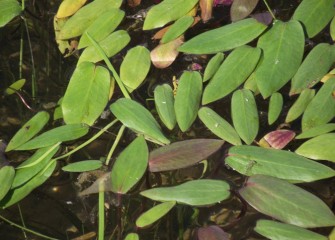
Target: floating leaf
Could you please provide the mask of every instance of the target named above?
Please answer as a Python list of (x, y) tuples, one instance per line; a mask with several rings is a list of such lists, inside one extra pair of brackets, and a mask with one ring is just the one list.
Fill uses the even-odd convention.
[(253, 92), (255, 94), (253, 95), (258, 95), (260, 93), (258, 88), (257, 85), (256, 79), (255, 76), (255, 72), (253, 72), (245, 82), (243, 88), (247, 89)]
[(281, 149), (285, 147), (287, 144), (293, 140), (295, 136), (295, 132), (288, 130), (277, 130), (267, 133), (264, 137), (264, 138), (269, 145), (273, 148), (277, 149)]
[(259, 60), (261, 53), (260, 48), (254, 48), (247, 46), (242, 46), (233, 50), (219, 68), (207, 86), (204, 91), (202, 100), (202, 104), (207, 104), (222, 98), (229, 94), (245, 81), (255, 68)]
[(258, 116), (257, 107), (254, 97), (251, 91), (246, 89), (242, 89), (244, 90), (239, 90), (235, 91), (232, 97), (231, 103), (232, 119), (235, 129), (243, 141), (247, 144), (251, 144), (256, 137), (258, 132), (259, 126), (259, 120)]
[(259, 1), (260, 0), (234, 0), (232, 4), (230, 10), (230, 15), (232, 22), (235, 22), (239, 20), (243, 19), (249, 15), (255, 8)]
[(58, 9), (56, 16), (58, 18), (63, 18), (68, 17), (72, 15), (76, 12), (85, 4), (87, 0), (63, 0)]
[(8, 87), (5, 91), (6, 94), (9, 95), (13, 94), (17, 91), (21, 89), (24, 85), (26, 81), (25, 79), (21, 79), (16, 81)]
[(125, 239), (126, 240), (139, 240), (140, 239), (138, 234), (136, 233), (131, 233), (127, 234), (127, 235)]
[(212, 18), (212, 12), (213, 4), (213, 0), (200, 0), (199, 3), (201, 11), (201, 20), (205, 23)]
[(171, 130), (175, 127), (176, 123), (176, 118), (174, 108), (174, 96), (172, 88), (167, 84), (162, 84), (164, 85), (159, 85), (155, 88), (154, 93), (154, 97), (156, 109), (161, 120), (167, 128)]
[(277, 91), (287, 83), (291, 79), (298, 69), (302, 60), (304, 49), (304, 44), (305, 42), (303, 29), (299, 22), (294, 20), (287, 22), (276, 21), (273, 25), (272, 28), (259, 38), (257, 46), (263, 50), (263, 58), (260, 63), (255, 72), (255, 76), (258, 87), (263, 97), (267, 98), (273, 93)]
[(203, 82), (205, 82), (212, 78), (215, 73), (216, 73), (220, 66), (224, 58), (224, 54), (222, 53), (218, 53), (213, 57), (211, 58), (206, 67), (203, 78)]
[(303, 114), (303, 113), (306, 109), (308, 105), (315, 95), (315, 90), (313, 89), (304, 89), (301, 93), (298, 98), (291, 107), (288, 112), (286, 117), (285, 122), (288, 123), (293, 121)]
[(158, 124), (154, 118), (148, 110), (138, 103), (134, 101), (129, 99), (121, 98), (111, 105), (110, 109), (115, 116), (127, 127), (136, 132), (142, 134), (147, 138), (152, 141), (156, 141), (161, 144), (169, 144), (170, 142), (163, 134)]
[(161, 38), (161, 43), (163, 43), (163, 44), (171, 41), (177, 38), (183, 34), (192, 24), (194, 22), (194, 18), (192, 16), (188, 16), (186, 15), (176, 21), (167, 31), (164, 35), (162, 39)]
[(266, 215), (270, 216), (283, 222), (306, 228), (334, 226), (335, 222), (335, 216), (324, 202), (312, 194), (286, 181), (269, 176), (257, 175), (249, 178), (245, 186), (239, 190), (240, 195), (254, 208), (258, 211)]
[(19, 15), (22, 9), (17, 0), (1, 0), (0, 5), (0, 28), (4, 26), (9, 22), (15, 17)]
[(178, 51), (189, 53), (198, 54), (208, 54), (231, 50), (237, 47), (241, 46), (250, 42), (259, 36), (267, 27), (267, 26), (260, 23), (255, 19), (249, 18), (230, 24), (224, 26), (213, 30), (207, 31), (204, 33), (200, 34), (188, 41), (178, 48)]
[(105, 68), (100, 66), (96, 66), (92, 63), (88, 62), (84, 62), (75, 69), (62, 101), (62, 111), (64, 120), (67, 124), (84, 123), (91, 125), (93, 124), (103, 111), (108, 102), (108, 98), (110, 86), (110, 76), (108, 70)]
[(256, 232), (269, 239), (285, 239), (304, 240), (308, 239), (309, 240), (327, 240), (328, 238), (322, 235), (316, 233), (297, 226), (282, 223), (274, 221), (266, 220), (258, 220), (255, 228), (254, 229)]
[(211, 226), (202, 227), (197, 230), (197, 234), (198, 240), (227, 240), (231, 239), (230, 235), (222, 230), (219, 226), (218, 226), (213, 225)]
[(224, 142), (225, 141), (213, 139), (194, 139), (192, 140), (186, 140), (178, 142), (173, 143), (156, 149), (150, 152), (149, 161), (149, 171), (154, 172), (174, 170), (191, 166), (205, 159), (215, 152), (220, 149)]
[(320, 163), (310, 160), (299, 155), (288, 151), (250, 146), (235, 146), (229, 149), (228, 156), (225, 161), (229, 166), (244, 175), (250, 176), (260, 174), (276, 177), (296, 182), (310, 182), (335, 176), (335, 171), (332, 169)]
[(160, 68), (165, 68), (171, 65), (174, 61), (178, 55), (179, 53), (177, 49), (183, 42), (184, 37), (182, 36), (178, 38), (165, 44), (160, 44), (155, 48), (152, 50), (150, 54), (151, 60), (155, 67)]
[(141, 192), (140, 194), (146, 197), (156, 201), (175, 201), (178, 203), (185, 204), (193, 206), (198, 206), (211, 205), (217, 203), (226, 199), (230, 196), (229, 185), (225, 181), (217, 180), (202, 179), (198, 180), (195, 180), (184, 183), (177, 186), (169, 187), (164, 187), (154, 188), (147, 190)]
[(68, 18), (64, 18), (60, 19), (55, 16), (53, 20), (53, 24), (55, 33), (56, 42), (59, 50), (64, 57), (68, 57), (69, 56), (76, 50), (77, 46), (77, 40), (74, 39), (70, 41), (66, 40), (63, 40), (59, 39), (60, 30), (62, 29), (66, 22), (67, 22)]
[(2, 200), (10, 189), (11, 188), (15, 173), (15, 171), (13, 167), (11, 166), (5, 166), (0, 169), (0, 180), (1, 184), (0, 193), (0, 200)]
[(295, 138), (298, 139), (310, 138), (314, 137), (330, 132), (335, 130), (335, 123), (330, 123), (328, 124), (321, 125), (308, 129), (308, 130), (303, 132)]
[(158, 220), (168, 213), (176, 204), (175, 200), (171, 202), (165, 202), (157, 205), (153, 207), (149, 210), (140, 215), (138, 219), (136, 221), (136, 225), (137, 227), (142, 228), (150, 225)]
[(90, 171), (98, 169), (102, 166), (103, 163), (99, 160), (83, 160), (85, 161), (81, 161), (69, 164), (63, 167), (62, 168), (63, 171), (72, 172), (81, 172)]
[(273, 93), (271, 96), (269, 104), (268, 119), (268, 121), (269, 125), (273, 124), (278, 118), (282, 110), (283, 104), (283, 98), (281, 94), (277, 92), (278, 93)]
[(201, 121), (205, 124), (208, 129), (212, 131), (215, 135), (228, 142), (234, 145), (240, 145), (242, 144), (240, 139), (239, 136), (235, 130), (228, 122), (215, 112), (211, 109), (207, 107), (203, 107), (199, 110), (198, 115)]

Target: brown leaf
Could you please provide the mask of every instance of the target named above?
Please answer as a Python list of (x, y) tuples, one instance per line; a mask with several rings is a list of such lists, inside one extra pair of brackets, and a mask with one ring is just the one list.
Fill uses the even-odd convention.
[(293, 140), (295, 136), (295, 132), (294, 132), (290, 130), (275, 130), (277, 131), (273, 131), (265, 135), (264, 138), (271, 147), (277, 149), (283, 149), (289, 142)]

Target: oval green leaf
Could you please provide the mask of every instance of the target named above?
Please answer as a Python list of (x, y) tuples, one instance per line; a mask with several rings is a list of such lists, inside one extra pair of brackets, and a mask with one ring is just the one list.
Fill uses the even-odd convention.
[(300, 94), (298, 98), (290, 108), (287, 114), (285, 121), (287, 123), (294, 121), (296, 119), (301, 116), (306, 109), (308, 105), (315, 95), (315, 90), (313, 89), (304, 89)]
[(19, 1), (13, 0), (1, 0), (0, 5), (0, 28), (4, 26), (9, 22), (15, 17), (19, 15), (21, 11), (21, 7), (18, 2)]
[(154, 91), (154, 98), (156, 109), (161, 120), (168, 129), (171, 130), (175, 127), (176, 123), (176, 118), (174, 108), (174, 96), (172, 88), (168, 84), (164, 84), (156, 87)]
[(100, 168), (103, 164), (100, 160), (86, 160), (82, 161), (69, 164), (63, 167), (62, 168), (63, 171), (72, 172), (82, 172), (95, 170)]
[(296, 139), (300, 139), (311, 138), (330, 132), (331, 132), (335, 130), (335, 123), (330, 123), (328, 124), (320, 125), (307, 130), (303, 132), (296, 137)]
[(21, 89), (24, 85), (26, 81), (25, 79), (21, 79), (16, 81), (8, 87), (5, 91), (6, 94), (9, 95), (13, 94), (17, 91)]
[(182, 35), (192, 24), (194, 20), (195, 19), (191, 16), (186, 15), (177, 20), (166, 32), (161, 40), (161, 43), (166, 43), (175, 39)]
[(254, 9), (258, 3), (260, 1), (258, 0), (234, 0), (232, 4), (230, 10), (230, 15), (232, 22), (235, 22), (239, 20), (243, 19), (249, 15)]
[(131, 233), (127, 234), (126, 238), (123, 240), (139, 240), (140, 239), (138, 234), (136, 233)]
[(269, 104), (268, 119), (268, 121), (269, 125), (273, 124), (278, 118), (282, 110), (283, 104), (283, 98), (281, 94), (277, 92), (278, 93), (273, 93), (271, 96)]
[(15, 173), (15, 171), (13, 167), (11, 166), (5, 166), (0, 169), (0, 180), (1, 184), (0, 193), (0, 200), (2, 200), (10, 189), (12, 185)]
[(220, 52), (221, 53), (217, 53), (215, 56), (211, 58), (206, 67), (204, 72), (203, 81), (204, 82), (208, 81), (211, 77), (212, 78), (219, 68), (224, 58), (224, 54)]

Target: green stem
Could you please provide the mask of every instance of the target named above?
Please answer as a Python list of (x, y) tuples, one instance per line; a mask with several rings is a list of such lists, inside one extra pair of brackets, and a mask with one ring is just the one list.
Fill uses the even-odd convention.
[[(22, 213), (19, 202), (18, 204), (17, 204), (20, 216), (20, 217), (23, 227), (26, 227)], [(22, 229), (23, 234), (25, 239), (28, 239), (26, 233), (24, 229)]]
[(273, 19), (276, 20), (277, 20), (274, 14), (268, 4), (266, 0), (263, 0), (263, 1), (265, 4)]
[(122, 124), (121, 128), (120, 128), (115, 140), (107, 156), (105, 164), (108, 165), (109, 165), (109, 163), (111, 159), (113, 153), (120, 140), (125, 129), (125, 126), (123, 125)]
[(98, 209), (99, 207), (98, 222), (98, 240), (104, 240), (104, 236), (105, 220), (104, 203), (105, 199), (104, 198), (105, 191), (104, 193), (103, 181), (102, 180), (99, 184), (99, 202)]

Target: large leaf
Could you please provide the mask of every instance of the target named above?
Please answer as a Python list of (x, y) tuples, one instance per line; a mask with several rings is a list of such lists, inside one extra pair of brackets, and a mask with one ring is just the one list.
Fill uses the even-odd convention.
[(264, 148), (253, 146), (236, 146), (229, 149), (228, 156), (225, 161), (230, 167), (242, 174), (249, 176), (260, 174), (276, 177), (297, 182), (310, 182), (335, 176), (335, 171), (332, 169), (322, 164), (308, 159), (291, 152), (282, 150)]
[(174, 108), (174, 96), (172, 88), (167, 84), (162, 84), (164, 85), (159, 85), (155, 88), (154, 93), (154, 98), (156, 109), (161, 120), (167, 128), (171, 130), (175, 127), (176, 123), (176, 118)]
[(331, 123), (327, 124), (321, 125), (308, 129), (308, 130), (303, 132), (296, 137), (296, 139), (312, 138), (326, 133), (331, 132), (335, 130), (335, 123)]
[(111, 174), (111, 190), (116, 193), (124, 194), (128, 192), (142, 177), (145, 172), (148, 165), (148, 156), (149, 154), (147, 145), (145, 140), (143, 136), (139, 136), (124, 149), (118, 157), (115, 162), (112, 169)]
[(5, 166), (0, 169), (0, 180), (1, 184), (0, 193), (0, 200), (2, 200), (10, 189), (11, 188), (15, 173), (15, 171), (13, 167), (11, 166)]
[(256, 68), (255, 75), (257, 85), (263, 97), (267, 98), (273, 93), (277, 91), (287, 83), (291, 79), (298, 69), (302, 60), (305, 42), (303, 29), (299, 22), (294, 20), (287, 22), (275, 21), (271, 29), (259, 38), (257, 46), (262, 49), (264, 54), (259, 67)]
[(324, 202), (312, 194), (284, 180), (268, 176), (258, 175), (250, 177), (244, 187), (239, 190), (240, 195), (253, 207), (258, 211), (269, 216), (287, 223), (307, 228), (331, 226), (335, 226), (335, 216)]
[(259, 121), (257, 107), (254, 97), (251, 91), (246, 89), (242, 89), (244, 90), (239, 90), (235, 91), (232, 97), (231, 104), (232, 119), (235, 129), (243, 141), (247, 144), (251, 144), (256, 137), (258, 132), (259, 126)]
[(273, 124), (278, 118), (282, 110), (283, 104), (283, 98), (281, 94), (276, 92), (272, 94), (270, 99), (269, 106), (268, 117), (268, 121), (269, 125)]
[(21, 8), (17, 0), (1, 0), (0, 3), (0, 27), (2, 27), (4, 26), (11, 20), (15, 17), (19, 15), (21, 11)]
[(246, 17), (253, 11), (257, 4), (258, 4), (259, 0), (234, 0), (232, 4), (230, 10), (230, 16), (232, 21), (235, 22), (242, 19)]
[(315, 95), (315, 90), (313, 89), (304, 89), (300, 94), (298, 98), (290, 108), (288, 112), (286, 117), (285, 122), (288, 123), (296, 119), (303, 114), (303, 113), (306, 109), (308, 105)]
[(173, 40), (177, 38), (185, 32), (192, 24), (194, 20), (195, 19), (191, 16), (189, 16), (187, 15), (177, 20), (166, 32), (161, 40), (161, 43), (166, 43)]
[(303, 0), (296, 10), (295, 10), (294, 14), (292, 18), (301, 22), (302, 22), (309, 38), (313, 37), (321, 31), (330, 21), (334, 15), (335, 12), (334, 7), (334, 0)]
[(318, 160), (327, 160), (335, 162), (335, 156), (334, 152), (335, 146), (335, 133), (327, 133), (329, 134), (324, 134), (311, 139), (302, 144), (295, 152), (300, 155), (313, 159)]
[(69, 164), (63, 167), (62, 168), (63, 171), (72, 172), (81, 172), (90, 171), (98, 169), (103, 165), (102, 161), (98, 160), (83, 160), (85, 161), (81, 161)]
[(236, 89), (240, 85), (245, 81), (252, 72), (256, 66), (259, 60), (261, 53), (260, 48), (254, 48), (247, 46), (242, 46), (233, 50), (232, 52), (222, 64), (211, 80), (207, 86), (204, 91), (202, 100), (202, 104), (207, 104), (217, 100), (224, 97)]
[(110, 87), (110, 76), (108, 70), (103, 67), (97, 66), (89, 62), (84, 62), (75, 69), (62, 101), (62, 109), (64, 121), (68, 124), (85, 123), (92, 126), (93, 124), (103, 111), (108, 102), (109, 91)]
[(172, 21), (176, 20), (187, 14), (195, 5), (198, 1), (199, 0), (182, 0), (184, 1), (176, 0), (165, 0), (150, 9), (145, 19), (143, 27), (143, 30), (148, 30), (156, 28), (161, 27)]
[(202, 92), (202, 79), (200, 73), (195, 71), (193, 72), (184, 72), (181, 77), (179, 81), (177, 92), (175, 98), (175, 103), (174, 105), (176, 117), (177, 122), (180, 128), (183, 132), (187, 131), (195, 120), (197, 116), (197, 113), (199, 108), (200, 100)]
[(157, 142), (161, 144), (168, 144), (171, 142), (162, 134), (160, 127), (154, 118), (148, 110), (138, 103), (134, 101), (129, 99), (121, 98), (111, 105), (110, 109), (115, 116), (127, 127), (136, 132), (144, 135), (149, 140)]
[(222, 53), (218, 53), (213, 57), (211, 58), (206, 67), (204, 72), (203, 81), (205, 82), (212, 78), (219, 68), (224, 58), (224, 54)]
[(218, 180), (200, 179), (202, 180), (195, 180), (187, 182), (177, 186), (169, 187), (163, 187), (155, 188), (143, 191), (139, 194), (156, 201), (175, 201), (178, 203), (185, 204), (193, 206), (199, 206), (210, 205), (215, 204), (226, 199), (230, 196), (230, 190), (229, 184), (224, 181)]
[(56, 17), (59, 18), (63, 18), (68, 17), (72, 15), (76, 12), (85, 4), (87, 0), (64, 0), (60, 5), (57, 12)]
[(187, 140), (173, 143), (169, 145), (158, 148), (150, 152), (149, 161), (149, 168), (151, 172), (155, 172), (173, 170), (187, 167), (195, 164), (205, 159), (219, 149), (220, 149), (224, 142), (225, 141), (213, 139), (195, 139), (193, 140)]
[(259, 36), (267, 27), (267, 26), (261, 23), (254, 19), (249, 18), (230, 24), (224, 26), (217, 29), (211, 30), (204, 33), (200, 34), (188, 41), (183, 44), (183, 45), (177, 49), (182, 52), (197, 54), (208, 54), (215, 53), (223, 51), (227, 51), (235, 48), (241, 46), (250, 42)]
[(290, 91), (290, 95), (296, 94), (307, 88), (310, 88), (320, 81), (323, 76), (328, 72), (330, 68), (333, 64), (335, 59), (335, 50), (334, 46), (326, 43), (320, 43), (312, 49), (312, 50), (307, 56), (292, 79), (292, 83)]

